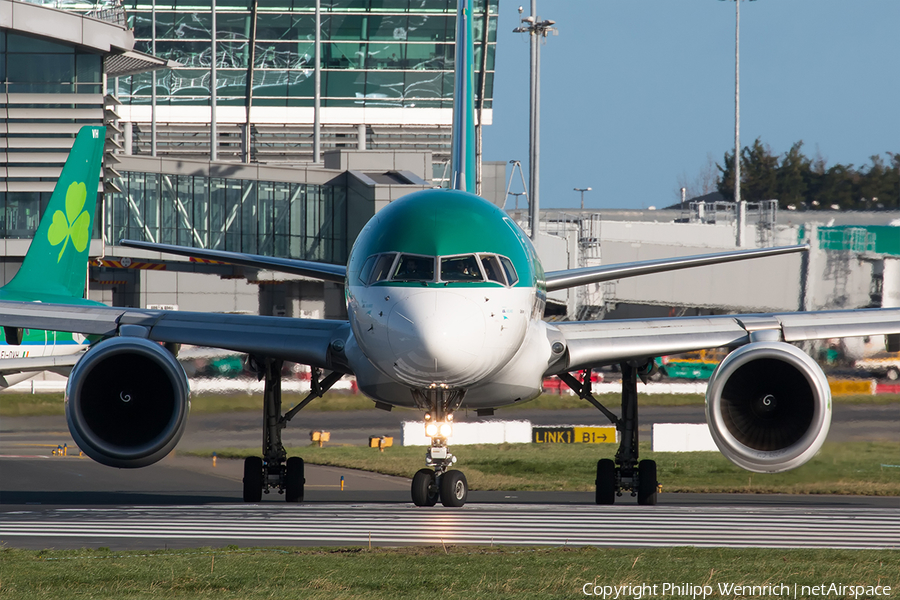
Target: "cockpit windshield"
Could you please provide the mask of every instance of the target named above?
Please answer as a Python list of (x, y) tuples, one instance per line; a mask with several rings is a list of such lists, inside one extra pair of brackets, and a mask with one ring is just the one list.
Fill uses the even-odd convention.
[[(420, 282), (492, 282), (507, 286), (515, 285), (518, 279), (511, 261), (506, 257), (493, 254), (473, 254), (439, 257), (410, 254), (399, 254), (391, 252), (369, 256), (360, 271), (359, 280), (366, 285), (387, 281)], [(440, 265), (438, 278), (435, 277), (436, 264)]]
[(446, 257), (441, 258), (441, 280), (446, 282), (469, 281), (483, 281), (484, 279), (476, 258), (474, 255), (466, 255), (462, 256)]
[[(390, 277), (391, 268), (397, 255), (393, 253), (378, 255), (377, 258), (374, 262), (374, 268), (372, 268), (371, 273), (368, 278), (368, 284), (386, 280)], [(365, 274), (365, 266), (362, 273)]]
[(497, 282), (505, 285), (505, 283), (498, 257), (495, 255), (481, 255), (481, 261), (483, 268), (488, 280)]
[(432, 281), (434, 278), (434, 258), (429, 256), (423, 256), (406, 254), (402, 254), (399, 259), (397, 266), (392, 279), (399, 281)]

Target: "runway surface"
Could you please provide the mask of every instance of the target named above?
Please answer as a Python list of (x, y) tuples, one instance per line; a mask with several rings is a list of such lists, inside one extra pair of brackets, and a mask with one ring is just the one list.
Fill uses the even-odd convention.
[(307, 465), (305, 503), (289, 506), (278, 493), (267, 494), (261, 504), (243, 505), (240, 498), (241, 461), (219, 460), (214, 468), (209, 460), (176, 456), (141, 470), (115, 470), (82, 458), (0, 458), (3, 485), (0, 494), (0, 545), (32, 549), (53, 548), (108, 547), (114, 549), (143, 549), (231, 545), (367, 545), (392, 545), (415, 544), (491, 544), (637, 546), (662, 545), (871, 548), (899, 547), (900, 541), (900, 498), (874, 497), (719, 494), (661, 494), (658, 507), (641, 507), (628, 495), (611, 507), (595, 506), (591, 492), (470, 492), (468, 504), (461, 509), (417, 508), (410, 504), (409, 480), (344, 469)]
[[(410, 504), (409, 480), (344, 469), (307, 465), (305, 504), (288, 506), (278, 494), (265, 495), (260, 505), (241, 504), (242, 462), (193, 458), (175, 454), (153, 466), (136, 470), (109, 469), (86, 458), (48, 456), (57, 443), (72, 443), (62, 416), (32, 419), (2, 419), (0, 433), (0, 545), (25, 548), (72, 548), (104, 546), (119, 549), (240, 545), (364, 545), (378, 545), (460, 543), (637, 546), (663, 545), (876, 548), (897, 547), (900, 539), (900, 498), (888, 497), (707, 494), (661, 494), (659, 507), (639, 507), (631, 496), (622, 497), (614, 507), (597, 507), (590, 492), (472, 492), (464, 509), (416, 508)], [(259, 445), (259, 415), (233, 414), (195, 417), (179, 449)], [(329, 428), (340, 443), (351, 443), (372, 434), (388, 433), (412, 415), (365, 411), (348, 415), (314, 413), (293, 434), (297, 444), (308, 444), (309, 428)], [(868, 428), (868, 439), (895, 439), (900, 407), (853, 407), (837, 429), (840, 436), (855, 439)], [(581, 411), (521, 411), (516, 416), (549, 423), (582, 422)], [(695, 409), (647, 409), (645, 422), (702, 419), (702, 412)]]
[(680, 507), (567, 507), (544, 505), (468, 505), (461, 509), (403, 506), (329, 504), (323, 505), (260, 506), (154, 507), (55, 510), (43, 513), (21, 512), (0, 514), (0, 541), (17, 547), (24, 538), (30, 547), (66, 547), (71, 540), (80, 546), (131, 547), (177, 547), (183, 545), (403, 545), (428, 544), (641, 546), (762, 547), (789, 548), (900, 548), (900, 513), (889, 509), (843, 509)]

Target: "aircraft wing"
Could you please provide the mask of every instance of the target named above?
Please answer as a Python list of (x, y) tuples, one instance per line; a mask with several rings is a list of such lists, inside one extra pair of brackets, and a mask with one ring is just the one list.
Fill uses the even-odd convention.
[(0, 327), (21, 327), (107, 336), (119, 334), (137, 335), (154, 341), (221, 348), (332, 369), (336, 368), (331, 359), (331, 349), (333, 342), (346, 340), (351, 333), (348, 321), (332, 320), (302, 319), (248, 315), (150, 310), (87, 305), (64, 305), (2, 301), (0, 305)]
[(0, 376), (28, 372), (36, 372), (67, 367), (72, 367), (82, 356), (84, 352), (78, 352), (73, 354), (50, 356), (7, 359), (0, 361)]
[(688, 317), (639, 320), (618, 320), (559, 323), (554, 324), (564, 338), (567, 349), (567, 362), (563, 365), (555, 364), (550, 374), (618, 363), (632, 359), (643, 359), (709, 348), (740, 345), (761, 339), (791, 342), (819, 339), (900, 334), (900, 309), (865, 309), (858, 310)]
[(642, 275), (757, 258), (807, 251), (809, 245), (794, 245), (781, 247), (754, 249), (642, 261), (555, 271), (546, 273), (546, 285), (549, 292), (587, 284), (609, 281)]
[(294, 274), (330, 282), (343, 283), (346, 275), (346, 266), (293, 259), (280, 258), (226, 251), (212, 250), (131, 240), (120, 240), (122, 246), (223, 262), (231, 264)]

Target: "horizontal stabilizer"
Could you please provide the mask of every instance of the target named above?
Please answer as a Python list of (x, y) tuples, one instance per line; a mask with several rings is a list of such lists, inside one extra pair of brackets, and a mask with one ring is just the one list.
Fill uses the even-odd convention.
[(212, 250), (131, 240), (120, 240), (121, 246), (217, 261), (225, 263), (298, 275), (329, 282), (343, 283), (346, 275), (346, 266), (337, 265), (292, 259), (280, 258), (226, 251)]
[(78, 352), (73, 354), (39, 357), (27, 357), (23, 358), (7, 359), (0, 361), (0, 375), (8, 375), (17, 373), (34, 372), (38, 372), (51, 369), (67, 367), (73, 367), (82, 356), (84, 352)]
[(682, 269), (785, 254), (808, 251), (809, 245), (790, 246), (745, 250), (672, 258), (650, 260), (548, 272), (546, 276), (547, 291), (554, 291), (594, 283), (609, 281), (650, 274)]

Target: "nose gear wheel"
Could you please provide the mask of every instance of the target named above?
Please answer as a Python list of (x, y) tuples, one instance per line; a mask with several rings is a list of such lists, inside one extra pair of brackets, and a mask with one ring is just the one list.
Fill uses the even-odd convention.
[(440, 495), (436, 480), (435, 474), (432, 469), (422, 468), (415, 475), (412, 482), (412, 501), (417, 506), (432, 506), (436, 505)]
[[(448, 438), (440, 432), (431, 438), (431, 445), (426, 452), (426, 464), (433, 468), (423, 468), (416, 473), (412, 481), (411, 494), (414, 506), (434, 506), (439, 499), (445, 507), (461, 507), (465, 504), (468, 494), (468, 484), (464, 474), (460, 470), (450, 469), (457, 459), (449, 452)], [(453, 411), (459, 407), (465, 394), (465, 390), (453, 390), (437, 387), (411, 391), (418, 407), (426, 412), (426, 421), (445, 424), (451, 422)]]

